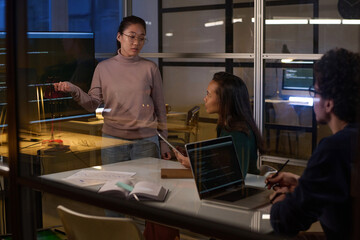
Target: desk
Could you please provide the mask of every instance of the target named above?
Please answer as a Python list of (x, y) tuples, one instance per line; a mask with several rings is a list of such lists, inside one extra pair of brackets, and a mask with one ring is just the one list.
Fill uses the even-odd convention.
[[(38, 170), (34, 173), (29, 174), (44, 174), (75, 169), (82, 168), (86, 166), (84, 162), (80, 161), (86, 159), (87, 166), (97, 165), (101, 164), (100, 155), (100, 150), (106, 148), (112, 147), (129, 143), (129, 141), (124, 140), (91, 135), (64, 131), (54, 133), (54, 139), (60, 139), (63, 141), (63, 145), (69, 145), (69, 150), (54, 149), (46, 144), (47, 143), (42, 144), (42, 141), (47, 140), (51, 138), (51, 134), (49, 133), (42, 136), (31, 136), (27, 134), (20, 134), (21, 139), (19, 144), (22, 157), (28, 157), (36, 170), (37, 161), (41, 161), (42, 167), (42, 171)], [(0, 149), (1, 156), (8, 157), (7, 145), (1, 145)], [(86, 155), (79, 159), (74, 155), (79, 154)]]
[[(65, 130), (79, 132), (81, 132), (86, 134), (97, 135), (102, 136), (101, 132), (104, 121), (103, 119), (98, 119), (92, 118), (96, 120), (90, 121), (78, 121), (74, 120), (61, 123), (61, 128)], [(183, 125), (184, 127), (188, 112), (180, 112), (170, 111), (170, 112), (166, 114), (168, 120), (173, 121), (171, 120), (180, 121), (176, 123), (178, 124)]]
[[(264, 124), (266, 132), (266, 139), (267, 147), (270, 147), (270, 130), (273, 129), (277, 131), (276, 138), (276, 153), (278, 150), (279, 140), (279, 136), (280, 130), (292, 131), (296, 133), (297, 143), (298, 141), (298, 133), (303, 132), (312, 133), (312, 142), (311, 146), (313, 151), (315, 149), (317, 141), (317, 125), (314, 114), (312, 110), (313, 106), (308, 102), (296, 102), (287, 100), (277, 99), (265, 99), (265, 113)], [(289, 138), (289, 144), (290, 154), (292, 154), (290, 140)]]
[[(30, 175), (30, 176), (60, 172), (101, 164), (100, 153), (101, 149), (129, 143), (128, 141), (117, 139), (103, 137), (71, 132), (62, 131), (60, 132), (55, 132), (54, 137), (56, 139), (61, 139), (64, 145), (68, 145), (69, 149), (54, 149), (46, 144), (42, 144), (42, 140), (47, 140), (51, 138), (50, 133), (39, 136), (33, 136), (26, 134), (20, 134), (21, 140), (19, 144), (20, 146), (20, 154), (21, 174), (26, 176)], [(36, 194), (36, 207), (40, 213), (37, 220), (38, 226), (40, 229), (42, 227), (41, 204), (41, 194)], [(1, 156), (8, 157), (7, 145), (2, 145), (0, 149)], [(8, 207), (7, 200), (5, 201), (6, 208)]]
[[(223, 222), (234, 226), (243, 228), (262, 233), (268, 233), (272, 231), (269, 219), (262, 219), (264, 211), (260, 210), (252, 211), (226, 207), (202, 202), (198, 196), (194, 180), (192, 179), (160, 179), (160, 168), (185, 168), (179, 163), (174, 161), (170, 161), (153, 158), (145, 158), (143, 159), (134, 160), (101, 166), (103, 170), (120, 171), (136, 172), (135, 181), (145, 180), (157, 183), (169, 189), (170, 191), (165, 202), (143, 202), (152, 206), (157, 206), (167, 210), (189, 214), (197, 217), (204, 217), (210, 220)], [(264, 177), (250, 174), (247, 174), (246, 183), (253, 186), (264, 186)], [(60, 180), (71, 175), (78, 171), (69, 171), (53, 174), (43, 175), (42, 178), (62, 181)], [(90, 190), (97, 191), (101, 186), (96, 186), (88, 187)]]
[(103, 123), (103, 119), (97, 119), (99, 120), (89, 121), (69, 121), (62, 123), (61, 127), (66, 130), (74, 131), (78, 131), (80, 130), (81, 132), (88, 133), (92, 135), (97, 135), (101, 136)]
[(189, 113), (185, 112), (179, 112), (171, 111), (166, 114), (166, 115), (168, 119), (176, 118), (179, 119), (185, 120), (187, 118), (187, 114)]

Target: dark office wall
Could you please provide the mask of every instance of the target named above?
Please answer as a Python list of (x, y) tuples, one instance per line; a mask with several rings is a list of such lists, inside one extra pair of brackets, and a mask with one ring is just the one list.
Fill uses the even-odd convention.
[(0, 0), (0, 31), (5, 31), (5, 0)]
[(112, 0), (93, 0), (94, 8), (96, 10), (92, 16), (93, 27), (95, 34), (95, 53), (114, 53), (116, 50), (116, 36), (118, 27), (123, 17), (122, 2), (121, 0), (116, 1)]
[(49, 0), (28, 0), (28, 27), (29, 31), (49, 31)]
[[(68, 25), (60, 28), (70, 32), (95, 32), (95, 52), (100, 53), (113, 53), (116, 49), (116, 32), (123, 15), (122, 6), (122, 1), (106, 0), (70, 0), (63, 2), (65, 7), (67, 5), (68, 16), (62, 16), (68, 20)], [(58, 26), (57, 22), (50, 22), (52, 21), (56, 21), (57, 17), (52, 19), (51, 12), (51, 8), (55, 6), (51, 4), (52, 0), (28, 0), (28, 31), (56, 31), (59, 29), (55, 29), (51, 26)], [(5, 31), (5, 0), (0, 0), (0, 31)]]

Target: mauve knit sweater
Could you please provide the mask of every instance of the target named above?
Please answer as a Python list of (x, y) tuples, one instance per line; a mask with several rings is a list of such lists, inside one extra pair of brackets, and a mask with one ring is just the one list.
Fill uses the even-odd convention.
[[(103, 113), (104, 121), (102, 132), (109, 135), (126, 139), (140, 139), (150, 137), (156, 135), (156, 129), (164, 136), (167, 137), (166, 114), (162, 85), (162, 79), (158, 68), (155, 63), (139, 56), (131, 57), (125, 57), (119, 54), (111, 58), (100, 62), (95, 69), (90, 90), (87, 94), (74, 84), (69, 83), (72, 97), (83, 107), (90, 112), (94, 112), (97, 107), (104, 102), (104, 109)], [(169, 151), (168, 146), (161, 140), (161, 153)]]

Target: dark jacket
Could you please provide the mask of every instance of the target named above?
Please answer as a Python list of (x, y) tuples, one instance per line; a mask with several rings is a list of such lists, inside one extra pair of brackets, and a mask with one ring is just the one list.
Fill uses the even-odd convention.
[(275, 232), (288, 235), (295, 235), (300, 231), (307, 230), (315, 221), (319, 220), (328, 239), (349, 239), (351, 232), (352, 221), (350, 189), (351, 173), (351, 166), (357, 151), (357, 140), (358, 134), (356, 125), (348, 124), (344, 129), (331, 136), (325, 138), (321, 141), (308, 162), (307, 166), (299, 180), (298, 184), (293, 193), (288, 193), (284, 201), (274, 204), (271, 209), (271, 223)]

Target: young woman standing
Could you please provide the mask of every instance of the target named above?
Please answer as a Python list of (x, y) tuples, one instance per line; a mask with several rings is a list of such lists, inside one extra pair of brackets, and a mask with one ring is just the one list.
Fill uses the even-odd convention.
[(170, 151), (167, 145), (162, 142), (160, 144), (156, 133), (157, 129), (163, 136), (167, 137), (166, 118), (166, 113), (162, 87), (162, 79), (158, 68), (155, 63), (139, 56), (139, 54), (146, 40), (146, 25), (144, 20), (135, 16), (124, 17), (118, 29), (117, 36), (118, 51), (116, 56), (101, 62), (97, 65), (94, 73), (90, 90), (86, 93), (74, 84), (67, 82), (54, 83), (54, 87), (56, 91), (70, 92), (75, 101), (87, 110), (93, 113), (100, 104), (104, 104), (104, 109), (103, 114), (104, 120), (104, 124), (102, 129), (103, 137), (123, 139), (131, 142), (130, 144), (109, 148), (102, 148), (102, 163), (104, 164), (141, 158), (146, 157), (161, 157), (165, 159), (171, 159)]

